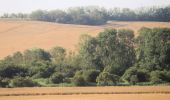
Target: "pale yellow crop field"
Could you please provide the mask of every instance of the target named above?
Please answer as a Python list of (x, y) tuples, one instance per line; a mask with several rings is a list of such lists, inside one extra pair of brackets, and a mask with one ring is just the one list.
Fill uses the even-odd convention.
[(68, 50), (75, 50), (79, 40), (79, 37), (83, 34), (88, 34), (92, 36), (95, 36), (100, 32), (107, 28), (123, 28), (127, 29), (128, 28), (134, 30), (136, 35), (137, 35), (137, 30), (138, 30), (142, 27), (170, 27), (170, 22), (120, 22), (118, 21), (109, 23), (105, 25), (97, 26), (80, 25), (64, 24), (52, 23), (48, 22), (30, 21), (16, 21), (0, 20), (0, 59), (17, 51), (24, 51), (24, 50), (36, 47), (45, 49), (49, 49), (55, 46), (61, 46), (67, 49)]
[[(169, 100), (170, 96), (170, 86), (129, 86), (121, 87), (115, 86), (117, 87), (47, 87), (21, 88), (0, 88), (0, 100)], [(21, 94), (17, 96), (12, 96), (12, 94)], [(9, 94), (9, 96), (1, 96), (4, 94)], [(27, 94), (31, 94), (32, 92), (32, 96)], [(61, 93), (59, 94), (53, 94), (55, 93)], [(71, 93), (69, 94), (63, 94), (65, 93)]]

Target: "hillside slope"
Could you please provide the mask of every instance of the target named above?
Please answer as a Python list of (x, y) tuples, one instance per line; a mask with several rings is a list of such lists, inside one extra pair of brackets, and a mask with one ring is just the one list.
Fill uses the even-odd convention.
[(69, 50), (75, 50), (77, 44), (79, 40), (80, 35), (83, 34), (89, 34), (96, 37), (97, 33), (98, 33), (106, 28), (128, 28), (134, 30), (137, 36), (137, 30), (138, 30), (142, 27), (170, 27), (170, 22), (111, 22), (105, 25), (99, 26), (76, 25), (66, 24), (61, 24), (45, 22), (31, 21), (10, 21), (0, 20), (0, 59), (17, 51), (23, 51), (23, 50), (32, 48), (36, 47), (41, 48), (48, 49), (55, 46), (61, 46)]

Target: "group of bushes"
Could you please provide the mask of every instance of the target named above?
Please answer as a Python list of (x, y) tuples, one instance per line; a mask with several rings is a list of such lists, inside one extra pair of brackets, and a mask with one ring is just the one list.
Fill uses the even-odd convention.
[(113, 29), (108, 29), (102, 32), (100, 32), (98, 36), (92, 37), (88, 35), (84, 35), (80, 38), (79, 47), (77, 53), (69, 52), (67, 54), (65, 49), (61, 47), (57, 47), (53, 48), (48, 51), (43, 50), (38, 48), (24, 51), (23, 53), (17, 52), (10, 56), (6, 57), (0, 61), (0, 87), (21, 87), (44, 86), (59, 86), (63, 85), (70, 86), (102, 86), (125, 85), (147, 85), (162, 84), (166, 84), (170, 82), (170, 28), (152, 28), (154, 29), (146, 28), (142, 28), (139, 32), (139, 37), (135, 38), (132, 30), (123, 29), (119, 30)]

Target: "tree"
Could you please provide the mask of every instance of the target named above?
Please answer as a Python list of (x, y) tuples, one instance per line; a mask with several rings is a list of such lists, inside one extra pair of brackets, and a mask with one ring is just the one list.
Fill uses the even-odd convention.
[(55, 47), (51, 49), (50, 52), (50, 54), (53, 61), (54, 59), (54, 62), (59, 63), (63, 62), (65, 59), (66, 54), (66, 50), (64, 48), (60, 47)]
[(48, 17), (48, 12), (43, 10), (36, 10), (38, 11), (34, 11), (30, 14), (30, 18), (34, 20), (45, 21), (50, 21)]
[(82, 35), (80, 38), (79, 46), (78, 51), (79, 49), (79, 55), (80, 59), (82, 59), (81, 65), (83, 69), (95, 69), (100, 70), (104, 69), (101, 67), (103, 66), (101, 62), (100, 55), (96, 54), (99, 52), (96, 51), (98, 46), (98, 42), (97, 39), (88, 35)]
[(27, 64), (29, 64), (35, 61), (50, 61), (50, 54), (44, 50), (43, 49), (35, 48), (36, 49), (28, 50), (24, 51), (24, 62)]
[(138, 46), (137, 50), (138, 50), (137, 56), (138, 60), (139, 61), (141, 65), (139, 66), (145, 66), (145, 68), (151, 71), (156, 70), (160, 70), (165, 69), (169, 70), (170, 68), (170, 29), (168, 28), (155, 28), (151, 29), (147, 28), (143, 28), (140, 30), (140, 34), (137, 40), (137, 41), (136, 45)]
[(106, 67), (105, 70), (109, 71), (111, 73), (118, 75), (122, 75), (126, 69), (130, 67), (134, 64), (135, 60), (135, 54), (133, 44), (133, 32), (129, 30), (121, 30), (117, 31), (116, 29), (109, 29), (111, 30), (106, 30), (103, 32), (99, 33), (97, 40), (99, 41), (98, 54), (101, 58), (102, 64)]

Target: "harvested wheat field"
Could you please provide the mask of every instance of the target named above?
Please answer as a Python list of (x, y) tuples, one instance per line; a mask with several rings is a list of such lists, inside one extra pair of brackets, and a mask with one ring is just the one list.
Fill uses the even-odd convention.
[(113, 99), (120, 100), (169, 100), (170, 96), (170, 87), (168, 86), (130, 86), (128, 87), (52, 87), (34, 88), (10, 88), (12, 89), (2, 88), (0, 90), (0, 100), (115, 100)]
[(0, 20), (0, 59), (17, 51), (24, 51), (24, 50), (36, 47), (40, 48), (49, 49), (55, 46), (61, 46), (67, 49), (68, 50), (75, 50), (77, 44), (79, 40), (80, 35), (83, 34), (89, 34), (93, 36), (95, 36), (100, 32), (106, 28), (123, 28), (128, 29), (126, 28), (133, 29), (135, 32), (137, 36), (137, 30), (138, 30), (142, 27), (170, 27), (170, 23), (168, 22), (109, 22), (108, 24), (99, 26), (76, 25), (66, 24), (60, 24), (47, 22), (29, 21), (20, 21), (4, 20)]

